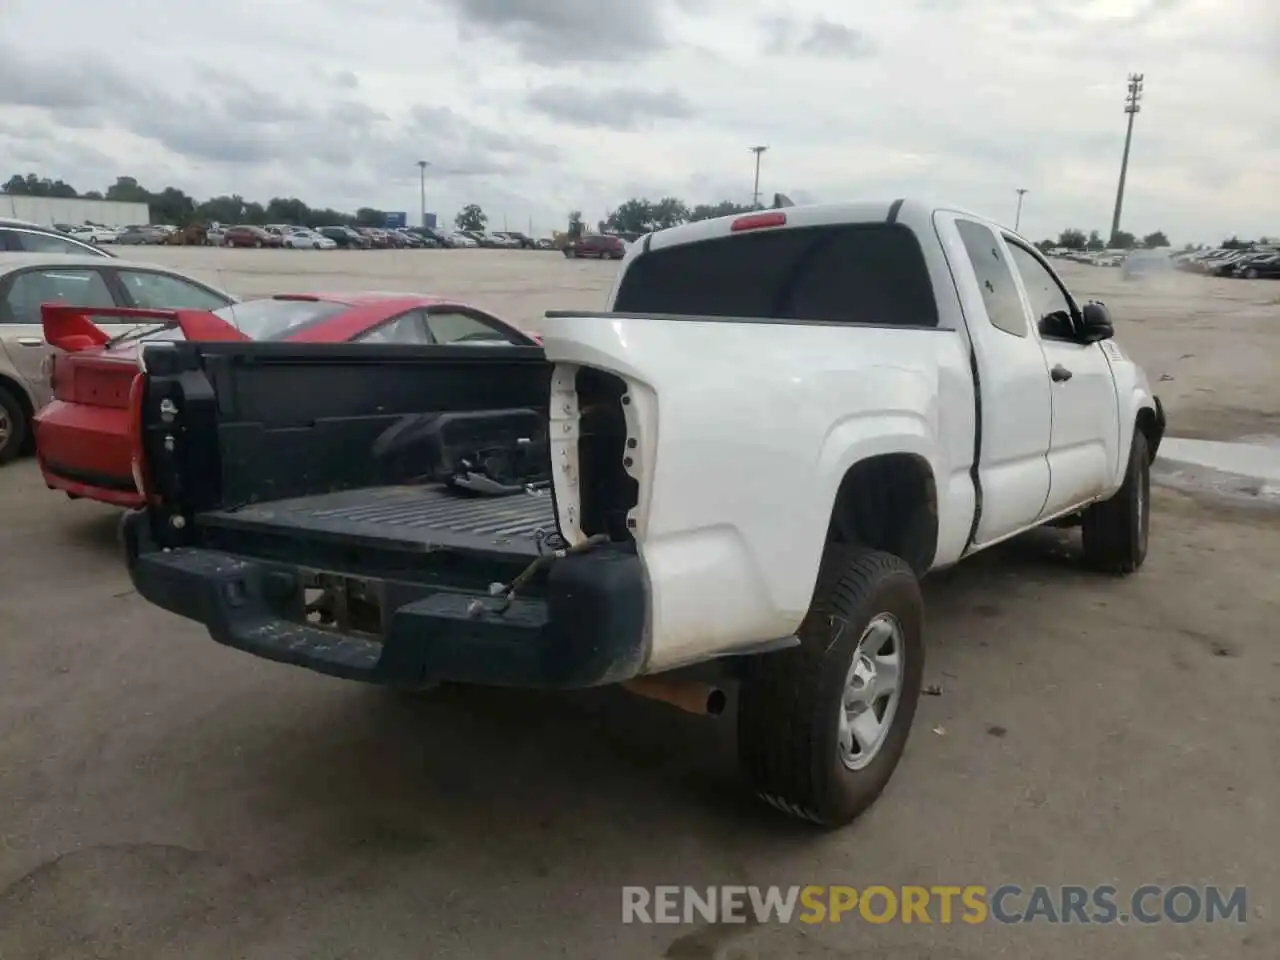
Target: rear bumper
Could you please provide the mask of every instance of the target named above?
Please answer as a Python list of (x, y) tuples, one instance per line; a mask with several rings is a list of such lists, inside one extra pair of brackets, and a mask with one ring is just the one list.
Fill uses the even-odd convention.
[(645, 623), (647, 600), (644, 573), (637, 555), (605, 548), (556, 561), (550, 569), (541, 597), (517, 598), (505, 614), (468, 615), (468, 607), (485, 593), (388, 581), (379, 584), (384, 600), (382, 637), (336, 631), (302, 623), (302, 592), (299, 567), (195, 547), (159, 550), (151, 539), (145, 512), (133, 510), (122, 519), (121, 534), (132, 581), (143, 598), (175, 614), (202, 623), (216, 642), (266, 658), (346, 679), (408, 687), (439, 681), (501, 686), (557, 689), (581, 688), (622, 681), (638, 675), (646, 657)]
[(54, 400), (44, 407), (35, 418), (38, 463), (47, 485), (77, 496), (126, 507), (140, 506), (143, 501), (136, 489), (131, 470), (127, 410)]

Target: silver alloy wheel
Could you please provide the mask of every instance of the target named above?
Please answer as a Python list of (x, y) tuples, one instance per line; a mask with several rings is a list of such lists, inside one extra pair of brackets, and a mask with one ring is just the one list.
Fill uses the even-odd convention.
[(856, 771), (865, 768), (875, 758), (887, 737), (900, 702), (905, 665), (905, 646), (902, 627), (894, 615), (882, 613), (874, 617), (865, 629), (854, 653), (846, 679), (838, 721), (839, 745), (841, 760), (847, 769)]

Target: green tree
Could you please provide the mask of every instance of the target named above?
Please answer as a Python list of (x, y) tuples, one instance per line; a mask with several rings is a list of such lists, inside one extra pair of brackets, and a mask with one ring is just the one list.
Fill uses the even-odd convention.
[(1150, 249), (1165, 247), (1170, 246), (1169, 240), (1163, 231), (1156, 231), (1147, 235), (1143, 239), (1143, 246)]
[(150, 194), (135, 178), (127, 176), (119, 176), (114, 184), (109, 187), (106, 192), (106, 199), (119, 202), (148, 203), (150, 199)]
[(484, 231), (488, 222), (488, 218), (479, 205), (472, 203), (463, 207), (455, 217), (455, 225), (459, 230), (478, 231)]
[(1086, 245), (1086, 249), (1093, 251), (1099, 251), (1105, 249), (1105, 245), (1100, 236), (1099, 230), (1091, 230)]
[(747, 204), (741, 204), (727, 200), (714, 204), (697, 204), (689, 210), (688, 220), (692, 222), (729, 216), (739, 215), (750, 212), (753, 208)]
[(371, 227), (380, 227), (384, 225), (386, 221), (386, 215), (384, 211), (374, 208), (362, 207), (356, 211), (355, 220), (357, 225)]
[(1136, 239), (1133, 234), (1125, 231), (1117, 231), (1112, 237), (1109, 246), (1116, 249), (1132, 249), (1136, 244)]
[(652, 216), (651, 229), (667, 229), (689, 221), (690, 211), (684, 202), (674, 197), (665, 197), (652, 205)]
[(584, 225), (582, 217), (582, 212), (578, 210), (570, 211), (568, 219), (567, 232), (570, 239), (577, 239), (581, 237), (584, 231)]
[(277, 197), (271, 199), (266, 206), (266, 215), (272, 222), (296, 225), (309, 225), (311, 217), (311, 210), (302, 200), (295, 198), (283, 198)]
[(1042, 252), (1047, 254), (1049, 250), (1053, 249), (1056, 245), (1054, 241), (1050, 239), (1045, 239), (1035, 244), (1036, 248)]
[(74, 198), (79, 194), (71, 185), (60, 179), (55, 180), (32, 173), (24, 175), (15, 174), (6, 181), (0, 191), (12, 195), (43, 197)]
[(626, 201), (608, 214), (603, 222), (605, 228), (620, 233), (628, 233), (641, 234), (650, 232), (654, 215), (653, 206), (647, 199), (633, 198)]
[(1235, 234), (1222, 242), (1221, 247), (1227, 249), (1247, 249), (1251, 244), (1247, 241), (1242, 241)]
[(1085, 250), (1088, 244), (1088, 239), (1083, 231), (1073, 228), (1068, 228), (1061, 232), (1057, 241), (1057, 246), (1073, 250)]

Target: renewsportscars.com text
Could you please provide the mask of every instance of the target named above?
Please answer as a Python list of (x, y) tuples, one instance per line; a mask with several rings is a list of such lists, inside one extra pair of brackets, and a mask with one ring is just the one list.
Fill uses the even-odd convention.
[(1113, 885), (1081, 886), (1022, 886), (1008, 884), (990, 888), (982, 885), (888, 886), (729, 886), (698, 887), (684, 886), (628, 886), (622, 888), (622, 918), (624, 923), (793, 923), (820, 924), (845, 922), (923, 924), (1128, 924), (1246, 922), (1247, 888), (1185, 885), (1141, 885), (1126, 894)]

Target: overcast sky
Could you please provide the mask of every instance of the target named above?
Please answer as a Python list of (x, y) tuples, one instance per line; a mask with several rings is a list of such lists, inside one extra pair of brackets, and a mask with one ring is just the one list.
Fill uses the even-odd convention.
[(1161, 228), (1176, 242), (1280, 231), (1280, 3), (1274, 0), (845, 0), (236, 0), (0, 0), (0, 173), (36, 171), (88, 191), (129, 173), (154, 190), (171, 183), (199, 197), (233, 192), (264, 201), (277, 194), (351, 210), (366, 205), (418, 214), (418, 159), (428, 159), (427, 208), (449, 219), (465, 202), (480, 202), (495, 224), (547, 233), (578, 208), (591, 224), (627, 197), (676, 195), (691, 203), (751, 199), (753, 144), (765, 144), (760, 190), (811, 200), (923, 196), (947, 199), (1011, 224), (1018, 186), (1028, 188), (1021, 228), (1035, 239), (1071, 225), (1108, 231), (1123, 142), (1125, 77), (1135, 69), (1148, 78), (1136, 128), (1123, 226), (1139, 234)]

